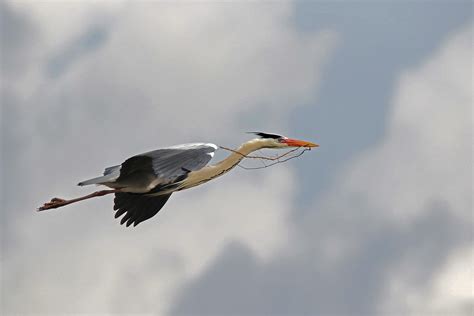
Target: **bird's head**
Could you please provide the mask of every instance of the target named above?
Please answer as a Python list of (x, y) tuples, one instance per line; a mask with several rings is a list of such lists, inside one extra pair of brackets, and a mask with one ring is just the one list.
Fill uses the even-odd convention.
[(307, 147), (305, 148), (319, 147), (319, 145), (308, 141), (299, 140), (290, 138), (280, 135), (261, 132), (250, 132), (260, 137), (256, 141), (260, 144), (261, 148), (276, 148), (299, 147)]

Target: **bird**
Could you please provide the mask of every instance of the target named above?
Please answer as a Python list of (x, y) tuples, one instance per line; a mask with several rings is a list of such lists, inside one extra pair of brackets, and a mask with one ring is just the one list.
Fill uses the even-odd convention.
[(261, 132), (251, 132), (258, 137), (245, 142), (234, 150), (230, 149), (231, 155), (213, 165), (208, 165), (216, 150), (220, 148), (229, 149), (210, 143), (191, 143), (162, 148), (130, 157), (121, 164), (105, 168), (102, 176), (79, 182), (78, 186), (99, 185), (107, 187), (112, 190), (101, 190), (79, 198), (68, 200), (54, 198), (37, 209), (41, 211), (59, 207), (94, 197), (110, 194), (115, 194), (114, 203), (115, 219), (123, 216), (120, 220), (120, 224), (131, 225), (135, 226), (155, 216), (163, 207), (173, 193), (197, 186), (219, 177), (233, 169), (243, 159), (253, 152), (262, 148), (281, 149), (290, 147), (311, 149), (320, 145), (307, 141), (299, 140), (276, 134)]

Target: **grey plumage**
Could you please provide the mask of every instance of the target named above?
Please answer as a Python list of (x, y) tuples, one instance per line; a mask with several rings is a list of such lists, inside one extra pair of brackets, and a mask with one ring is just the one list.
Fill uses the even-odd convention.
[(111, 182), (116, 180), (120, 175), (120, 171), (121, 165), (117, 165), (115, 166), (109, 167), (104, 170), (103, 176), (98, 177), (94, 178), (84, 181), (78, 183), (79, 186), (82, 186), (94, 184), (101, 184)]
[(152, 151), (131, 157), (119, 165), (109, 167), (104, 170), (103, 176), (80, 182), (79, 185), (102, 184), (114, 188), (120, 188), (123, 192), (115, 193), (114, 210), (117, 210), (115, 217), (119, 217), (125, 213), (120, 223), (128, 226), (133, 223), (135, 225), (155, 215), (167, 201), (171, 193), (167, 192), (160, 193), (163, 188), (169, 188), (185, 179), (190, 172), (202, 169), (212, 158), (217, 146), (213, 144), (195, 143), (175, 146)]
[[(122, 215), (121, 224), (135, 225), (155, 215), (165, 204), (173, 192), (182, 191), (203, 184), (224, 174), (231, 170), (245, 158), (257, 158), (248, 155), (253, 152), (263, 148), (270, 148), (275, 149), (292, 147), (309, 149), (320, 145), (310, 142), (290, 138), (279, 135), (260, 132), (254, 132), (261, 138), (255, 138), (244, 143), (235, 150), (224, 147), (219, 147), (232, 152), (229, 156), (213, 165), (206, 166), (219, 146), (208, 143), (193, 143), (164, 148), (131, 157), (119, 165), (112, 166), (105, 169), (102, 176), (80, 182), (79, 185), (97, 184), (107, 186), (113, 190), (102, 190), (77, 198), (69, 200), (54, 198), (37, 209), (40, 211), (55, 208), (99, 196), (110, 194), (115, 194), (114, 207), (116, 219)], [(280, 156), (286, 156), (289, 152)]]
[(195, 171), (204, 167), (212, 158), (217, 146), (212, 144), (190, 144), (177, 146), (166, 149), (160, 149), (143, 154), (144, 156), (152, 158), (152, 167), (156, 176), (162, 179), (172, 180), (185, 174), (190, 171)]
[(181, 178), (189, 172), (198, 170), (204, 167), (212, 158), (217, 146), (213, 144), (196, 143), (192, 143), (165, 148), (152, 151), (131, 157), (122, 164), (106, 168), (104, 172), (103, 176), (90, 179), (79, 183), (80, 186), (95, 184), (111, 184), (111, 187), (132, 188), (140, 189), (147, 187), (154, 181), (160, 184), (173, 182), (176, 178)]

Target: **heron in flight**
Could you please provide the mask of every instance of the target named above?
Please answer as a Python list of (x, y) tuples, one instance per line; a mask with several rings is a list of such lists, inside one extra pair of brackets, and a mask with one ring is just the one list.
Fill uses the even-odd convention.
[(281, 135), (258, 132), (253, 132), (259, 137), (246, 142), (235, 150), (231, 150), (231, 155), (214, 165), (207, 165), (212, 158), (219, 146), (211, 143), (195, 143), (172, 146), (137, 155), (126, 160), (121, 164), (106, 168), (102, 176), (83, 181), (77, 185), (81, 186), (92, 185), (101, 185), (111, 188), (111, 190), (102, 190), (79, 198), (68, 200), (54, 198), (37, 210), (41, 211), (59, 207), (94, 197), (115, 193), (114, 203), (115, 219), (123, 215), (120, 224), (132, 225), (135, 226), (157, 214), (168, 200), (172, 193), (190, 188), (205, 183), (226, 173), (238, 165), (241, 160), (254, 151), (264, 148), (278, 149), (292, 147), (309, 149), (318, 145), (311, 142), (293, 139)]

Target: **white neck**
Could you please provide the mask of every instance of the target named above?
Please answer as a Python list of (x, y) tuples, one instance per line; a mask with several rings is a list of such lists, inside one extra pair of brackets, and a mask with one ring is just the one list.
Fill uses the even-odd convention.
[(231, 153), (228, 157), (214, 165), (208, 166), (201, 169), (197, 171), (191, 172), (186, 179), (183, 184), (183, 189), (195, 186), (206, 182), (212, 179), (222, 175), (234, 168), (244, 157), (252, 152), (262, 148), (266, 145), (265, 141), (258, 139), (254, 139), (242, 144), (241, 146)]
[(263, 143), (258, 140), (252, 140), (242, 144), (241, 146), (231, 153), (231, 155), (216, 164), (211, 167), (213, 167), (220, 172), (225, 170), (229, 170), (236, 166), (245, 156), (256, 150), (263, 148)]

